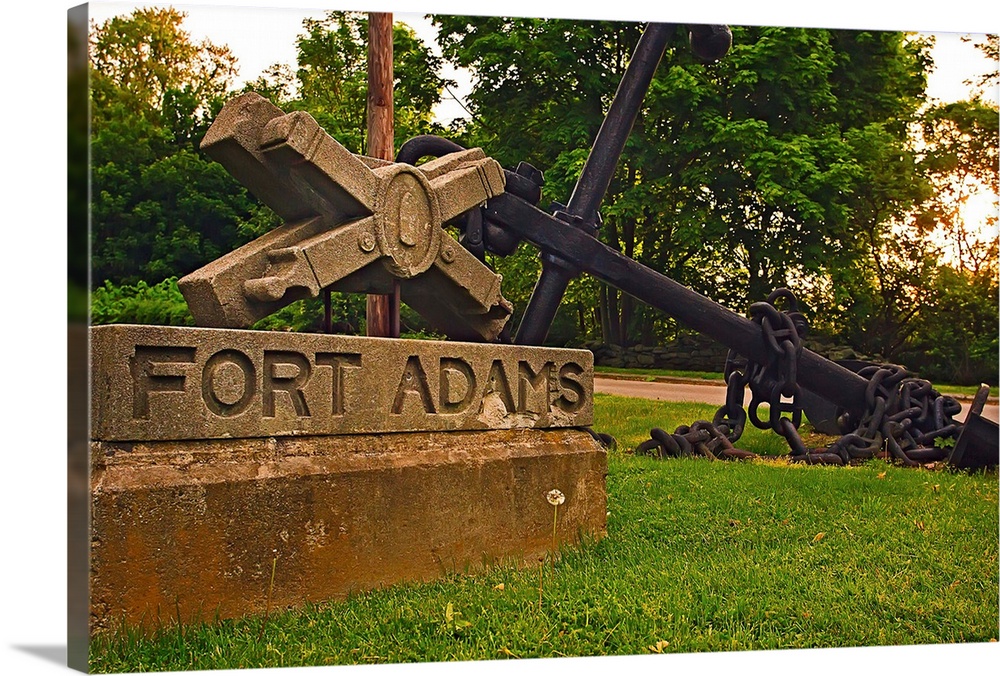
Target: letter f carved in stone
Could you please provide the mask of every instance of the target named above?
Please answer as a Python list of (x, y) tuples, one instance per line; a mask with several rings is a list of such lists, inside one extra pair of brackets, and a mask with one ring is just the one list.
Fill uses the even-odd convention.
[(403, 300), (452, 340), (496, 341), (513, 308), (500, 294), (500, 278), (445, 232), (442, 225), (505, 190), (502, 167), (478, 148), (450, 154), (416, 167), (354, 155), (327, 134), (309, 114), (299, 111), (286, 114), (258, 94), (248, 93), (227, 102), (202, 142), (202, 148), (283, 219), (285, 224), (179, 280), (179, 286), (198, 325), (241, 329), (298, 299), (317, 296), (322, 289), (361, 293), (386, 293), (398, 278)]

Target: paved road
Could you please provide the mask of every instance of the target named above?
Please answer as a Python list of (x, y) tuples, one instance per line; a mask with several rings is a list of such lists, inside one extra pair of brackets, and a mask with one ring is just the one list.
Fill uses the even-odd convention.
[[(613, 379), (595, 375), (594, 386), (595, 392), (658, 400), (680, 402), (696, 402), (722, 405), (725, 401), (725, 387), (721, 384), (701, 384), (682, 382), (648, 382), (640, 380)], [(984, 417), (994, 421), (1000, 420), (1000, 407), (995, 403), (987, 403), (983, 412)], [(963, 411), (954, 419), (963, 421), (971, 400), (963, 400)], [(750, 395), (748, 390), (745, 396), (745, 404), (749, 403)]]

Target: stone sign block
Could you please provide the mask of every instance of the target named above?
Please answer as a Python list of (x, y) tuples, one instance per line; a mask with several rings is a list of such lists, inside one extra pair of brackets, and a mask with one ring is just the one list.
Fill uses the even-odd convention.
[(397, 432), (576, 427), (592, 424), (593, 361), (590, 351), (535, 347), (223, 329), (124, 325), (92, 327), (92, 438), (109, 441), (171, 440)]
[(458, 572), (475, 571), (499, 561), (507, 565), (534, 564), (553, 544), (553, 509), (544, 494), (555, 487), (567, 496), (559, 510), (556, 537), (559, 546), (605, 535), (607, 454), (587, 432), (574, 429), (493, 431), (137, 442), (92, 442), (91, 447), (92, 524), (90, 629), (95, 632), (126, 626), (150, 630), (177, 620), (187, 623), (265, 613), (269, 596), (271, 611), (342, 598), (348, 594), (401, 581), (427, 580)]

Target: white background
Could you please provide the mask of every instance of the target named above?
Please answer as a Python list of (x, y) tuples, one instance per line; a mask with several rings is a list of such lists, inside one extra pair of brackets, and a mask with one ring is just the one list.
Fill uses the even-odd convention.
[[(8, 17), (3, 23), (3, 100), (2, 212), (2, 336), (0, 388), (0, 494), (2, 498), (0, 593), (0, 661), (4, 675), (63, 673), (66, 641), (65, 356), (65, 34), (67, 4), (45, 0), (22, 0), (7, 4)], [(962, 32), (1000, 32), (1000, 17), (994, 3), (972, 0), (925, 2), (882, 2), (847, 0), (819, 3), (729, 1), (669, 3), (621, 2), (584, 6), (583, 2), (510, 0), (492, 5), (453, 0), (353, 0), (340, 9), (405, 12), (474, 13), (739, 24), (756, 24)], [(978, 674), (1000, 665), (1000, 647), (996, 644), (648, 656), (495, 662), (257, 670), (261, 674), (467, 674), (604, 673), (627, 670), (634, 674), (697, 673), (777, 674), (799, 672), (810, 675), (855, 673)], [(207, 5), (327, 8), (324, 2), (283, 0), (231, 2), (202, 2)]]

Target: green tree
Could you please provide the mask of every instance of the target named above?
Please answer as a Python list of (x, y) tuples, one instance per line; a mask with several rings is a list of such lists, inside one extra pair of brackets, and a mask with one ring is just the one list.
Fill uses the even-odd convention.
[[(714, 65), (696, 62), (680, 38), (667, 48), (604, 203), (602, 240), (626, 254), (739, 311), (778, 285), (801, 286), (803, 280), (839, 270), (866, 249), (865, 235), (854, 226), (861, 217), (874, 228), (921, 197), (920, 185), (899, 195), (869, 191), (866, 214), (858, 197), (876, 178), (881, 185), (901, 185), (912, 172), (912, 151), (906, 144), (907, 122), (919, 107), (925, 82), (926, 45), (894, 33), (736, 27), (732, 52)], [(475, 117), (466, 136), (506, 163), (525, 158), (546, 171), (547, 197), (565, 201), (642, 29), (636, 24), (469, 17), (435, 17), (445, 58), (473, 70), (475, 87), (468, 100)], [(636, 312), (630, 298), (601, 289), (601, 330), (607, 342), (649, 341), (670, 328), (656, 313)], [(892, 154), (902, 159), (895, 164), (884, 162)]]
[(99, 25), (93, 24), (90, 45), (90, 57), (93, 69), (92, 82), (94, 102), (98, 110), (109, 107), (108, 97), (118, 104), (125, 104), (135, 113), (143, 114), (164, 109), (170, 91), (186, 92), (200, 102), (211, 101), (227, 92), (236, 73), (236, 60), (228, 47), (215, 45), (209, 41), (195, 42), (181, 27), (186, 14), (173, 8), (138, 8), (129, 15), (114, 17)]
[[(932, 186), (931, 194), (913, 220), (915, 229), (929, 241), (942, 241), (943, 256), (925, 283), (926, 300), (914, 321), (912, 335), (902, 355), (908, 365), (922, 370), (927, 376), (961, 383), (996, 382), (998, 366), (998, 308), (997, 285), (998, 259), (997, 207), (1000, 190), (1000, 151), (1000, 117), (996, 104), (976, 96), (968, 100), (932, 106), (923, 113), (920, 126), (921, 165)], [(987, 36), (988, 40), (976, 46), (996, 58), (997, 36)], [(974, 199), (992, 206), (976, 220), (970, 206)], [(979, 87), (997, 82), (996, 69), (979, 78)]]
[(67, 266), (69, 289), (68, 308), (70, 317), (76, 321), (87, 316), (86, 298), (90, 263), (88, 233), (89, 207), (89, 169), (90, 165), (89, 148), (89, 66), (87, 56), (87, 23), (71, 10), (68, 28), (67, 111), (67, 237), (68, 247)]
[(248, 237), (251, 223), (261, 219), (261, 206), (222, 167), (202, 154), (197, 147), (215, 113), (220, 109), (236, 63), (229, 50), (206, 41), (196, 44), (182, 28), (184, 14), (172, 9), (141, 9), (93, 26), (90, 40), (91, 94), (92, 271), (97, 285), (107, 279), (117, 284), (155, 283), (168, 277), (183, 275), (232, 249)]
[[(925, 112), (921, 121), (921, 139), (923, 143), (924, 167), (934, 186), (934, 192), (927, 205), (927, 216), (920, 224), (926, 229), (934, 228), (946, 238), (953, 253), (954, 262), (960, 271), (970, 270), (974, 274), (994, 263), (997, 257), (997, 216), (998, 174), (1000, 123), (997, 107), (980, 99), (974, 99), (935, 106)], [(978, 196), (992, 198), (993, 208), (985, 223), (968, 223), (966, 214), (970, 199)]]
[(962, 36), (962, 42), (973, 42), (974, 46), (993, 64), (987, 71), (972, 79), (965, 81), (965, 84), (982, 90), (1000, 85), (1000, 34), (986, 34), (981, 42), (974, 42), (970, 36)]
[[(294, 74), (287, 68), (275, 64), (266, 75), (246, 87), (284, 104), (284, 108), (308, 111), (339, 142), (353, 152), (365, 152), (367, 81), (367, 46), (368, 24), (366, 13), (331, 11), (322, 19), (304, 19), (303, 32), (297, 39), (297, 67)], [(393, 25), (394, 117), (396, 147), (410, 137), (439, 130), (432, 124), (432, 112), (447, 81), (440, 76), (441, 62), (407, 25), (397, 22)]]
[(934, 297), (933, 281), (939, 272), (940, 251), (916, 228), (900, 225), (869, 232), (869, 249), (844, 268), (830, 271), (827, 276), (813, 281), (813, 286), (807, 296), (816, 310), (816, 329), (877, 360), (902, 361), (901, 355), (911, 347), (912, 337), (919, 327)]
[(906, 345), (926, 299), (928, 282), (941, 253), (913, 223), (924, 219), (923, 211), (913, 208), (931, 197), (932, 191), (913, 150), (913, 141), (886, 129), (886, 124), (876, 123), (848, 131), (844, 137), (851, 146), (863, 177), (846, 196), (849, 206), (847, 227), (854, 235), (852, 251), (837, 265), (805, 277), (800, 294), (812, 309), (814, 329), (831, 336), (865, 354), (891, 360)]
[(942, 264), (935, 271), (930, 283), (926, 308), (921, 314), (907, 349), (901, 356), (903, 362), (926, 377), (960, 384), (997, 383), (1000, 346), (998, 339), (998, 292), (996, 268), (974, 272)]

